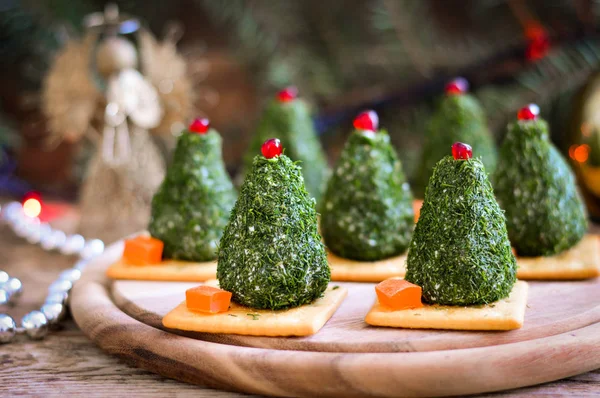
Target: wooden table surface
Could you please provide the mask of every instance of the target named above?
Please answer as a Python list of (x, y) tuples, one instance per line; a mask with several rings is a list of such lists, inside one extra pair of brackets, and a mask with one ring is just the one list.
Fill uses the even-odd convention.
[[(240, 394), (217, 391), (175, 381), (129, 366), (118, 359), (105, 354), (85, 337), (72, 320), (68, 320), (61, 329), (52, 333), (45, 340), (34, 342), (21, 335), (13, 344), (0, 345), (0, 396), (26, 395), (31, 396), (53, 396), (69, 394), (77, 396), (124, 396), (132, 393), (134, 397), (144, 396), (178, 397), (185, 396), (206, 397), (234, 397)], [(43, 301), (48, 284), (56, 278), (61, 270), (71, 267), (75, 259), (53, 253), (49, 253), (13, 235), (7, 225), (0, 225), (0, 268), (13, 276), (20, 278), (24, 286), (24, 292), (16, 306), (8, 309), (1, 307), (0, 312), (8, 312), (18, 322), (25, 313), (38, 308)], [(600, 396), (600, 368), (598, 370), (566, 379), (533, 387), (485, 395), (493, 397), (558, 396)], [(68, 231), (69, 223), (65, 222), (56, 225)]]

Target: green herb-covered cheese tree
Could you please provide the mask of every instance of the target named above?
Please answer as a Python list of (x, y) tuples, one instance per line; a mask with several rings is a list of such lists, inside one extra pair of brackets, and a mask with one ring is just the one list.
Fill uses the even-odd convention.
[(168, 258), (202, 262), (215, 259), (217, 246), (229, 217), (229, 213), (236, 200), (236, 193), (222, 159), (222, 141), (220, 135), (211, 128), (207, 119), (197, 119), (190, 126), (190, 130), (185, 132), (179, 137), (171, 165), (167, 171), (165, 179), (153, 199), (149, 230), (152, 236), (164, 241), (164, 256)]
[(323, 198), (323, 208), (321, 218), (321, 231), (326, 245), (331, 252), (342, 257), (362, 261), (375, 261), (403, 253), (407, 249), (414, 226), (414, 214), (410, 189), (403, 172), (401, 164), (386, 132), (377, 130), (377, 114), (371, 110), (360, 114), (354, 121), (356, 129), (350, 136), (334, 169)]
[(497, 152), (493, 137), (488, 128), (485, 114), (478, 101), (475, 97), (467, 93), (468, 83), (463, 79), (458, 78), (446, 85), (445, 95), (440, 101), (426, 128), (419, 170), (417, 174), (414, 188), (417, 194), (422, 194), (432, 173), (434, 165), (446, 154), (449, 147), (455, 142), (469, 142), (475, 149), (476, 153), (482, 160), (488, 172), (492, 173), (496, 166)]
[(489, 303), (507, 297), (510, 293), (516, 280), (516, 261), (509, 242), (504, 214), (497, 202), (482, 162), (478, 159), (473, 159), (470, 146), (456, 142), (453, 146), (453, 156), (446, 156), (437, 163), (426, 190), (424, 201), (408, 252), (406, 280), (422, 287), (423, 299), (426, 303), (446, 305), (473, 305)]
[(500, 150), (498, 167), (493, 175), (493, 180), (497, 198), (506, 215), (509, 237), (519, 256), (547, 256), (556, 254), (572, 247), (582, 239), (587, 229), (587, 219), (584, 204), (577, 189), (574, 176), (566, 161), (550, 141), (547, 123), (537, 117), (538, 107), (532, 104), (519, 111), (519, 120), (508, 125), (508, 131)]
[(297, 91), (293, 86), (281, 91), (268, 104), (262, 116), (245, 158), (245, 171), (249, 170), (252, 166), (254, 157), (260, 150), (262, 143), (274, 135), (278, 136), (286, 145), (286, 155), (295, 161), (300, 161), (307, 190), (312, 196), (319, 200), (325, 180), (328, 174), (327, 162), (320, 143), (315, 131), (308, 105), (301, 99), (297, 97)]
[(220, 287), (232, 293), (232, 300), (250, 308), (275, 310), (295, 307), (312, 302), (323, 294), (331, 278), (325, 250), (317, 229), (317, 216), (314, 200), (305, 189), (300, 167), (287, 156), (281, 154), (281, 145), (277, 139), (270, 139), (263, 144), (262, 150), (263, 156), (257, 155), (241, 187), (239, 197), (231, 213), (230, 219), (220, 243), (217, 272)]

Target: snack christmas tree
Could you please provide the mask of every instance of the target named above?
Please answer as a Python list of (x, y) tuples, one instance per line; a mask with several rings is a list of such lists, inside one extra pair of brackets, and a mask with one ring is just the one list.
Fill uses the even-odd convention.
[(377, 300), (365, 318), (366, 323), (376, 326), (411, 328), (466, 330), (510, 330), (519, 328), (523, 325), (527, 303), (528, 286), (526, 282), (516, 280), (516, 260), (512, 253), (503, 212), (495, 199), (492, 188), (481, 160), (472, 158), (472, 149), (469, 145), (458, 142), (452, 145), (452, 156), (443, 157), (435, 166), (427, 187), (421, 212), (408, 250), (407, 271), (404, 279), (392, 278), (379, 283), (375, 288)]
[(262, 145), (262, 155), (255, 156), (252, 165), (241, 187), (239, 197), (231, 213), (229, 223), (225, 229), (220, 245), (217, 272), (220, 288), (233, 293), (232, 302), (256, 309), (280, 310), (295, 307), (310, 303), (322, 296), (331, 277), (324, 246), (317, 230), (317, 216), (314, 200), (305, 189), (300, 167), (283, 153), (279, 139), (270, 139)]
[(274, 135), (279, 136), (282, 141), (286, 143), (286, 154), (294, 161), (300, 161), (306, 188), (313, 197), (319, 199), (328, 170), (326, 159), (315, 131), (308, 105), (301, 99), (297, 98), (298, 93), (296, 87), (288, 87), (278, 93), (276, 97), (268, 103), (249, 148), (245, 158), (245, 172), (252, 168), (255, 155), (259, 153), (262, 143)]
[(581, 241), (587, 231), (587, 219), (584, 205), (577, 189), (574, 176), (566, 161), (550, 141), (547, 123), (538, 117), (539, 109), (536, 105), (532, 104), (521, 109), (518, 114), (518, 120), (508, 126), (508, 132), (500, 149), (499, 164), (493, 176), (494, 186), (498, 201), (505, 212), (510, 239), (519, 256), (551, 256), (571, 248)]
[(343, 258), (364, 261), (375, 261), (399, 255), (407, 249), (414, 226), (414, 214), (410, 189), (403, 172), (401, 164), (386, 132), (378, 129), (378, 117), (374, 111), (364, 111), (354, 121), (355, 130), (350, 136), (328, 182), (323, 201), (324, 206), (321, 218), (321, 231), (327, 248), (335, 254)]
[(149, 229), (152, 236), (164, 242), (164, 257), (174, 259), (201, 262), (215, 259), (218, 243), (229, 218), (229, 213), (236, 200), (236, 193), (222, 160), (222, 140), (218, 133), (211, 128), (208, 119), (196, 119), (184, 133), (179, 137), (171, 165), (168, 169), (165, 179), (152, 201), (152, 211)]
[(465, 79), (457, 78), (446, 85), (445, 95), (440, 102), (428, 125), (424, 139), (421, 163), (415, 186), (422, 193), (426, 187), (434, 166), (439, 160), (447, 154), (447, 149), (455, 142), (469, 142), (481, 157), (486, 169), (490, 174), (495, 169), (497, 154), (493, 138), (488, 128), (484, 112), (476, 98), (468, 93), (468, 84)]
[(482, 161), (478, 159), (473, 159), (471, 147), (465, 144), (455, 143), (452, 147), (453, 156), (447, 156), (438, 162), (429, 181), (419, 219), (408, 252), (406, 280), (422, 288), (424, 302), (433, 304), (465, 306), (490, 303), (505, 298), (510, 294), (516, 279), (516, 264), (508, 237), (504, 215), (495, 198)]

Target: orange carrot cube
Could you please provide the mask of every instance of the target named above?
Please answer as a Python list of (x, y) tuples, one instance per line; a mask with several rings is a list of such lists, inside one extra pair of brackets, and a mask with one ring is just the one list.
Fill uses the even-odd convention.
[(143, 265), (157, 264), (161, 262), (164, 245), (163, 241), (147, 236), (138, 236), (131, 239), (126, 239), (124, 248), (123, 257), (126, 261), (129, 264), (142, 266)]
[(388, 307), (394, 310), (417, 308), (424, 306), (421, 301), (422, 289), (420, 286), (416, 285), (402, 279), (388, 279), (378, 284), (375, 288), (379, 302), (384, 306)]
[(415, 223), (419, 221), (418, 220), (420, 216), (420, 211), (423, 204), (423, 200), (413, 200), (414, 220)]
[(230, 305), (232, 293), (224, 290), (209, 286), (202, 285), (197, 287), (186, 290), (186, 305), (189, 310), (212, 314), (227, 311)]

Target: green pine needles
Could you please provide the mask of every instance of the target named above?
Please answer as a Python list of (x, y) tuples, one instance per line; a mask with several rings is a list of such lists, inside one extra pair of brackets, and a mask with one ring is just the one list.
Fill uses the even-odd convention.
[(300, 306), (309, 303), (322, 296), (330, 280), (330, 272), (324, 247), (317, 229), (317, 216), (314, 199), (310, 197), (305, 188), (300, 167), (284, 155), (269, 159), (258, 154), (254, 159), (252, 167), (242, 184), (239, 197), (232, 211), (220, 245), (217, 272), (220, 287), (233, 293), (233, 301), (252, 308), (277, 310)]
[(384, 131), (374, 132), (355, 131), (349, 138), (329, 180), (323, 202), (323, 213), (321, 217), (321, 230), (326, 246), (334, 253), (342, 257), (362, 261), (376, 261), (403, 253), (408, 247), (414, 226), (414, 214), (410, 189), (403, 172), (401, 164), (390, 142), (389, 135)]
[(474, 156), (481, 157), (487, 171), (491, 174), (496, 166), (497, 153), (493, 137), (488, 128), (484, 111), (475, 97), (466, 93), (453, 95), (446, 95), (442, 98), (427, 127), (424, 140), (420, 166), (415, 183), (416, 192), (423, 193), (430, 177), (435, 164), (448, 153), (449, 148), (456, 142), (464, 142), (470, 144), (474, 151)]
[(493, 176), (494, 185), (498, 201), (506, 213), (508, 231), (511, 242), (520, 256), (550, 256), (571, 248), (582, 239), (587, 230), (587, 219), (584, 204), (577, 189), (574, 176), (566, 161), (550, 141), (546, 122), (542, 120), (526, 121), (511, 123), (504, 141), (500, 149), (499, 164)]
[(320, 143), (315, 131), (312, 119), (307, 105), (301, 98), (282, 103), (274, 98), (267, 106), (245, 157), (245, 170), (250, 170), (255, 154), (260, 153), (261, 144), (268, 139), (275, 136), (286, 143), (286, 153), (292, 160), (301, 162), (302, 172), (308, 192), (319, 201), (324, 182), (328, 174), (328, 165)]
[(205, 134), (198, 134), (185, 131), (179, 138), (171, 166), (168, 168), (165, 179), (153, 199), (151, 217), (149, 228), (150, 234), (164, 242), (164, 256), (168, 258), (201, 262), (215, 259), (219, 241), (229, 217), (229, 213), (236, 200), (236, 192), (223, 163), (221, 150), (222, 142), (221, 137), (213, 128)]
[(497, 202), (483, 165), (480, 159), (458, 160), (446, 155), (435, 167), (427, 188), (419, 219), (408, 252), (406, 280), (422, 287), (424, 301), (431, 304), (468, 306), (490, 303), (509, 296), (516, 279), (516, 261), (508, 238), (504, 214)]

